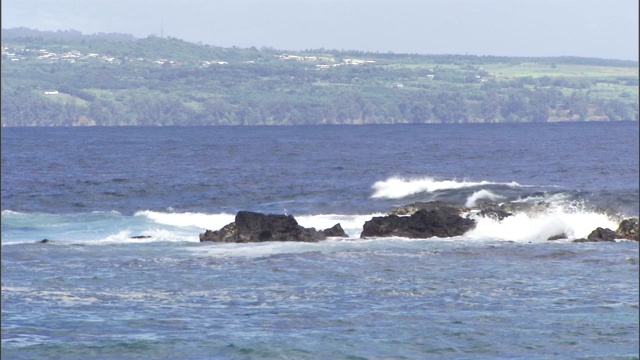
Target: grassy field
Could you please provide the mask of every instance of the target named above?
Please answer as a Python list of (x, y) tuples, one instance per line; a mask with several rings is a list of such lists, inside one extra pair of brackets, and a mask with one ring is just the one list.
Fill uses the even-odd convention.
[(639, 88), (636, 86), (627, 86), (619, 84), (605, 83), (598, 82), (590, 91), (591, 94), (600, 98), (609, 99), (623, 98), (638, 103), (640, 99), (639, 92)]
[(497, 77), (515, 78), (520, 77), (575, 77), (598, 78), (638, 77), (639, 73), (638, 68), (630, 67), (597, 66), (589, 65), (568, 65), (564, 64), (552, 65), (532, 63), (512, 64), (497, 64), (488, 64), (483, 66), (484, 70)]

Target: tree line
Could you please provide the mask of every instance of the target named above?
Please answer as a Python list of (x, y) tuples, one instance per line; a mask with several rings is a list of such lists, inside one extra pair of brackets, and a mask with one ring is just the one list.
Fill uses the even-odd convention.
[(144, 93), (132, 95), (121, 101), (110, 101), (98, 98), (82, 105), (72, 102), (62, 103), (50, 101), (28, 90), (20, 89), (12, 91), (2, 91), (2, 126), (64, 126), (87, 125), (109, 126), (196, 125), (266, 125), (412, 123), (515, 122), (544, 122), (556, 119), (584, 120), (595, 114), (610, 120), (637, 120), (637, 114), (620, 100), (615, 99), (592, 102), (586, 94), (576, 92), (564, 97), (561, 92), (552, 89), (512, 91), (509, 95), (501, 95), (495, 92), (489, 92), (473, 99), (459, 91), (430, 93), (420, 92), (390, 96), (366, 96), (356, 91), (338, 93), (320, 98), (304, 97), (289, 95), (275, 97), (249, 98), (234, 97), (226, 98), (211, 98), (198, 103), (197, 107), (191, 106), (173, 94)]

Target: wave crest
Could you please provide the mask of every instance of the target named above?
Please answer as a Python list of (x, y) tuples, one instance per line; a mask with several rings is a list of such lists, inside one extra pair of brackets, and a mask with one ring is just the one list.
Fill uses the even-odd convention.
[(186, 212), (182, 213), (172, 212), (160, 212), (148, 210), (135, 212), (134, 216), (144, 217), (159, 224), (183, 227), (195, 227), (203, 229), (221, 228), (226, 225), (234, 221), (236, 215), (225, 213), (213, 214)]
[(488, 199), (495, 202), (496, 201), (504, 198), (503, 196), (495, 194), (487, 190), (483, 189), (473, 193), (467, 200), (465, 204), (465, 206), (471, 208), (471, 207), (475, 207), (477, 204), (478, 200), (484, 199)]
[(525, 187), (517, 182), (512, 182), (506, 183), (485, 181), (449, 180), (437, 180), (432, 177), (425, 177), (413, 179), (407, 179), (395, 176), (382, 181), (378, 181), (372, 185), (374, 192), (371, 198), (399, 199), (407, 197), (418, 193), (467, 188), (491, 185), (502, 185), (515, 188), (516, 187)]

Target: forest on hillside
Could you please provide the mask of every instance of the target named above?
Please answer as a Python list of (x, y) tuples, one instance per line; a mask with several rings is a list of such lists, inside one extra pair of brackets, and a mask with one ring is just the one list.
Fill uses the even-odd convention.
[(123, 34), (104, 34), (84, 35), (76, 31), (45, 32), (23, 29), (2, 29), (1, 96), (2, 126), (62, 126), (95, 125), (100, 126), (243, 125), (419, 123), (594, 121), (638, 120), (638, 62), (606, 59), (565, 57), (545, 58), (519, 58), (465, 55), (433, 55), (376, 53), (347, 50), (310, 49), (298, 53), (268, 48), (226, 48), (186, 42), (180, 39), (152, 37), (139, 39)]

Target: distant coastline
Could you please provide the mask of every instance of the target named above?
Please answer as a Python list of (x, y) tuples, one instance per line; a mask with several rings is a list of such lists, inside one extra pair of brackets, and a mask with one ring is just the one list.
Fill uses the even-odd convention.
[(572, 57), (530, 58), (461, 55), (419, 55), (319, 49), (300, 52), (291, 52), (267, 48), (226, 48), (190, 43), (174, 38), (151, 37), (140, 39), (124, 34), (102, 34), (86, 35), (74, 30), (50, 32), (20, 28), (2, 30), (2, 126), (153, 126), (348, 124), (533, 122), (639, 120), (639, 81), (637, 61)]

